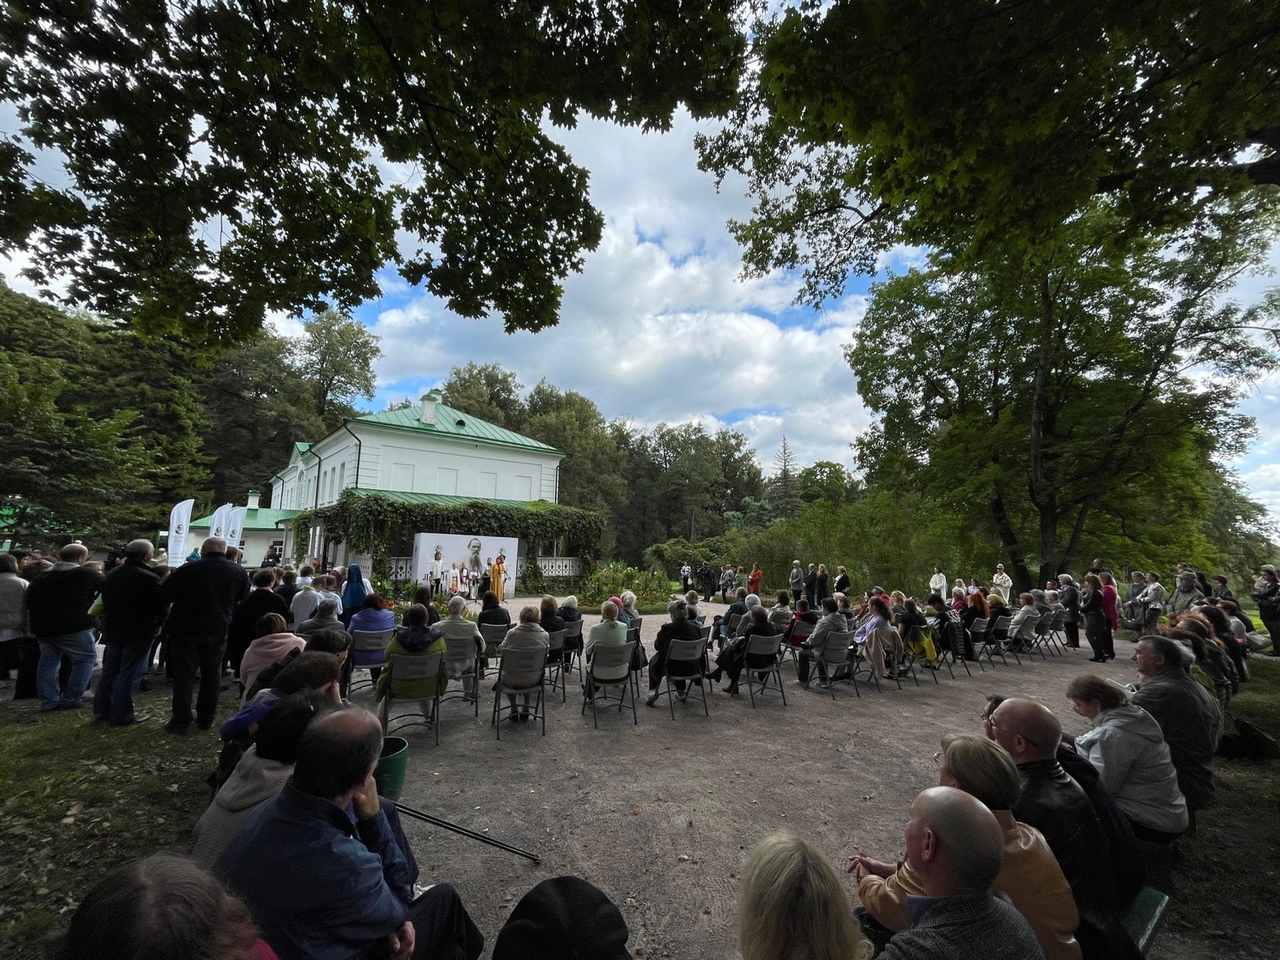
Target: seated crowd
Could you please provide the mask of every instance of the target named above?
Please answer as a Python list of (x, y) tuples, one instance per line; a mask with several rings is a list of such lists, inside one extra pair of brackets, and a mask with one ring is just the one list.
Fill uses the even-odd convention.
[[(1004, 612), (1004, 592), (972, 583), (924, 601), (874, 587), (855, 599), (842, 591), (816, 600), (781, 593), (770, 608), (741, 586), (727, 612), (704, 629), (695, 590), (672, 600), (647, 662), (651, 707), (657, 699), (672, 642), (711, 638), (693, 682), (726, 680), (733, 696), (743, 677), (775, 665), (750, 651), (752, 638), (769, 637), (794, 652), (798, 682), (836, 683), (827, 666), (858, 663), (892, 680), (916, 658), (930, 667), (973, 659), (986, 648), (1019, 651), (1043, 642), (1045, 617), (1061, 626), (1065, 646), (1078, 647), (1081, 622), (1097, 663), (1115, 658), (1112, 633), (1123, 622), (1142, 633), (1132, 655), (1138, 682), (1130, 689), (1093, 674), (1077, 675), (1064, 695), (1092, 728), (1073, 738), (1046, 705), (1028, 698), (989, 696), (980, 733), (949, 733), (938, 752), (938, 784), (921, 792), (905, 816), (905, 857), (895, 862), (857, 853), (848, 863), (862, 905), (853, 912), (829, 859), (804, 840), (783, 834), (766, 838), (749, 853), (741, 879), (740, 948), (745, 960), (793, 957), (1134, 958), (1140, 955), (1121, 922), (1129, 903), (1214, 796), (1213, 759), (1227, 702), (1248, 676), (1240, 608), (1227, 594), (1200, 591), (1195, 571), (1182, 571), (1171, 599), (1154, 573), (1134, 576), (1129, 598), (1121, 600), (1109, 572), (1101, 570), (1018, 595), (1016, 612)], [(140, 957), (162, 940), (169, 956), (257, 958), (478, 957), (485, 942), (453, 886), (418, 887), (418, 866), (392, 802), (379, 797), (374, 776), (386, 718), (343, 702), (354, 661), (351, 632), (390, 633), (387, 655), (442, 656), (437, 676), (399, 681), (374, 667), (374, 699), (385, 708), (388, 694), (415, 701), (429, 723), (436, 694), (454, 680), (473, 701), (485, 668), (483, 624), (502, 628), (501, 653), (549, 651), (550, 636), (583, 619), (575, 597), (523, 606), (515, 620), (490, 592), (476, 620), (467, 619), (465, 598), (452, 596), (443, 617), (424, 594), (405, 610), (401, 624), (366, 583), (337, 595), (337, 584), (304, 568), (287, 605), (275, 592), (278, 570), (260, 571), (225, 620), (243, 693), (240, 709), (219, 729), (223, 744), (210, 805), (196, 826), (191, 860), (162, 853), (116, 870), (87, 896), (70, 924), (59, 957)], [(493, 957), (566, 956), (627, 957), (628, 931), (618, 908), (586, 881), (563, 877), (538, 884), (518, 905), (497, 937)], [(642, 617), (629, 590), (603, 603), (598, 621), (558, 656), (629, 643)], [(150, 650), (161, 616), (147, 612), (133, 635), (109, 604), (106, 633)], [(105, 597), (165, 595), (136, 572), (95, 582)], [(69, 680), (42, 666), (41, 682), (56, 707), (77, 697), (77, 663)], [(503, 680), (509, 723), (528, 722), (531, 698), (517, 678)], [(1275, 572), (1264, 567), (1259, 593), (1277, 594)], [(151, 555), (139, 545), (131, 555), (140, 570)], [(598, 695), (587, 670), (583, 694)]]

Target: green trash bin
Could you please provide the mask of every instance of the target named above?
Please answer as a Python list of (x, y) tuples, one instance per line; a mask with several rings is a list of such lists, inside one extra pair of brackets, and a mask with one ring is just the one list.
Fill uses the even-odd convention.
[(409, 745), (407, 739), (397, 736), (384, 737), (381, 757), (374, 773), (380, 795), (395, 801), (399, 799), (404, 788), (407, 769), (408, 749)]

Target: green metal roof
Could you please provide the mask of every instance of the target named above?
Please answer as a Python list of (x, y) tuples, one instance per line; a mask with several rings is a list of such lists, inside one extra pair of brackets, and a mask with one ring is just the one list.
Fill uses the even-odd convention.
[[(277, 528), (278, 523), (290, 519), (298, 514), (299, 510), (263, 508), (247, 510), (243, 527), (244, 530), (269, 530)], [(212, 514), (190, 522), (190, 527), (210, 527), (212, 522)]]
[(305, 453), (310, 449), (311, 443), (307, 442), (295, 441), (294, 445), (296, 449), (300, 454)]
[(530, 507), (530, 502), (519, 500), (482, 498), (474, 496), (465, 496), (383, 490), (364, 488), (354, 488), (350, 492), (358, 496), (377, 496), (392, 502), (408, 505), (462, 506), (471, 503), (478, 503), (494, 506), (521, 508)]
[(420, 406), (415, 406), (394, 410), (389, 410), (352, 418), (352, 422), (357, 422), (417, 431), (438, 436), (496, 444), (563, 456), (564, 452), (546, 444), (490, 423), (479, 418), (437, 402), (434, 424), (423, 423), (420, 418)]

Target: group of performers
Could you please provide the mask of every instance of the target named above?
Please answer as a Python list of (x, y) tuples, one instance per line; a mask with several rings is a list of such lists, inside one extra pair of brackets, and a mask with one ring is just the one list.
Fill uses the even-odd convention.
[(480, 600), (487, 591), (492, 591), (500, 603), (505, 599), (506, 557), (500, 553), (496, 560), (489, 558), (481, 568), (477, 562), (470, 568), (466, 561), (453, 561), (446, 567), (442, 557), (442, 552), (436, 549), (430, 568), (430, 584), (433, 595), (442, 592), (448, 595), (459, 594), (471, 600)]

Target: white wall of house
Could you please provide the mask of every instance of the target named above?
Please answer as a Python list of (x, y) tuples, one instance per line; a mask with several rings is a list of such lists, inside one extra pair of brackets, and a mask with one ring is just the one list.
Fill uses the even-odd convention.
[(303, 510), (334, 503), (346, 487), (494, 499), (557, 502), (559, 456), (465, 439), (441, 437), (356, 422), (350, 422), (351, 433), (340, 429), (302, 453), (295, 448), (288, 465), (272, 480), (272, 507)]

